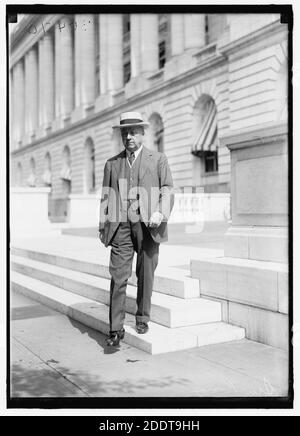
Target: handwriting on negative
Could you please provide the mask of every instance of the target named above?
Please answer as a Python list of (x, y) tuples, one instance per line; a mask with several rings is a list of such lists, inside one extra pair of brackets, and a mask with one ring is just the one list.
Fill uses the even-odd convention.
[[(65, 20), (67, 21), (62, 21), (56, 24), (56, 25), (60, 32), (64, 31), (63, 30), (63, 29), (67, 30), (67, 29), (71, 30), (72, 29), (76, 30), (78, 27), (78, 23), (74, 20)], [(48, 31), (52, 24), (49, 20), (48, 22), (42, 22), (42, 23), (41, 27), (44, 34)], [(38, 29), (36, 25), (31, 25), (27, 30), (27, 32), (33, 35), (35, 35), (38, 33)], [(86, 31), (87, 29), (87, 25), (93, 23), (91, 22), (93, 21), (89, 20), (87, 22), (83, 21), (82, 22), (80, 27), (79, 27), (82, 31)]]

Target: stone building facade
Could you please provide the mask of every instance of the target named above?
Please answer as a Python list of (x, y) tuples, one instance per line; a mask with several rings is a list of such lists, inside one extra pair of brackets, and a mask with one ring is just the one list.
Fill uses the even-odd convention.
[(167, 155), (173, 176), (175, 188), (179, 191), (187, 187), (193, 192), (200, 188), (209, 193), (230, 193), (230, 153), (219, 139), (230, 132), (252, 129), (287, 117), (287, 25), (280, 23), (280, 15), (268, 14), (135, 14), (66, 15), (25, 15), (10, 36), (10, 161), (12, 186), (51, 186), (50, 215), (54, 217), (66, 216), (66, 201), (73, 196), (78, 200), (96, 196), (101, 185), (105, 160), (122, 150), (119, 134), (110, 127), (118, 121), (119, 112), (139, 110), (150, 124), (147, 140), (148, 147), (158, 149)]

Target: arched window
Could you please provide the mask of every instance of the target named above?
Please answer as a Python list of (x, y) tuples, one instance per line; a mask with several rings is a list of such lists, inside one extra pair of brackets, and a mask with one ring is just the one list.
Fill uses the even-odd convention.
[(52, 177), (51, 168), (51, 157), (49, 152), (47, 152), (45, 156), (44, 163), (44, 172), (42, 176), (43, 181), (46, 186), (51, 186), (52, 180), (51, 182)]
[(34, 158), (32, 157), (30, 160), (30, 172), (29, 176), (27, 180), (29, 186), (33, 187), (36, 186), (36, 167)]
[(65, 145), (62, 156), (62, 167), (60, 173), (60, 177), (62, 180), (62, 184), (63, 196), (66, 197), (70, 194), (71, 190), (71, 155), (69, 146)]
[(217, 109), (214, 100), (208, 95), (202, 95), (196, 104), (194, 114), (193, 134), (194, 138), (192, 148), (192, 154), (202, 159), (205, 173), (215, 172), (218, 171), (218, 147), (217, 124)]
[(23, 184), (23, 173), (22, 164), (19, 162), (17, 166), (17, 178), (16, 182), (17, 186), (22, 186)]
[(65, 146), (63, 151), (62, 160), (62, 167), (60, 173), (60, 178), (64, 180), (71, 181), (71, 159), (70, 148), (67, 146)]
[(164, 129), (163, 122), (161, 116), (157, 113), (153, 113), (149, 119), (150, 126), (149, 127), (149, 141), (148, 145), (150, 149), (156, 150), (160, 152), (163, 152), (164, 148)]
[(94, 144), (91, 138), (87, 138), (85, 145), (84, 178), (84, 188), (85, 192), (90, 193), (94, 192), (96, 187), (95, 178), (95, 149)]

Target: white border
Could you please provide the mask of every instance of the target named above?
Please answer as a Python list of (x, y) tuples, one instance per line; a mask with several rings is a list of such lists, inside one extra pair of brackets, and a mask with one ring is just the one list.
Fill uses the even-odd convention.
[[(300, 388), (299, 384), (300, 352), (300, 306), (299, 291), (300, 287), (299, 274), (300, 257), (299, 252), (300, 221), (299, 204), (300, 195), (296, 187), (300, 186), (300, 161), (299, 157), (300, 151), (299, 118), (300, 109), (299, 105), (300, 83), (300, 53), (298, 46), (300, 39), (299, 6), (300, 2), (295, 0), (286, 1), (282, 0), (260, 1), (259, 4), (292, 4), (294, 15), (293, 54), (294, 76), (294, 179), (294, 261), (294, 324), (297, 334), (294, 346), (295, 394), (295, 405), (294, 410), (234, 409), (230, 410), (222, 409), (218, 410), (212, 409), (110, 409), (103, 410), (97, 409), (60, 409), (56, 410), (38, 409), (6, 409), (6, 355), (4, 348), (6, 344), (6, 338), (3, 333), (6, 329), (6, 219), (5, 208), (1, 207), (1, 225), (0, 244), (1, 278), (0, 287), (1, 291), (0, 316), (0, 415), (15, 416), (29, 415), (36, 416), (40, 415), (47, 416), (73, 416), (78, 415), (99, 416), (126, 416), (131, 415), (142, 416), (146, 415), (161, 416), (222, 416), (226, 415), (235, 416), (291, 416), (300, 414)], [(0, 89), (1, 95), (0, 116), (2, 139), (1, 144), (3, 151), (0, 160), (0, 170), (1, 202), (6, 201), (6, 107), (3, 103), (6, 99), (6, 61), (0, 63)], [(20, 4), (20, 1), (11, 1), (5, 4), (1, 3), (0, 8), (1, 23), (0, 30), (0, 53), (6, 53), (6, 37), (5, 30), (6, 4)], [(184, 2), (170, 1), (161, 2), (157, 0), (120, 2), (111, 0), (108, 2), (89, 0), (88, 4), (126, 4), (130, 5), (137, 4), (173, 4), (180, 5)], [(219, 0), (214, 2), (207, 0), (201, 4), (213, 4), (254, 5), (258, 2), (241, 1), (229, 2)], [(46, 1), (45, 4), (84, 4), (84, 1), (68, 0), (62, 1)], [(198, 1), (188, 0), (188, 4), (201, 5)], [(23, 0), (21, 4), (34, 4), (34, 2)]]

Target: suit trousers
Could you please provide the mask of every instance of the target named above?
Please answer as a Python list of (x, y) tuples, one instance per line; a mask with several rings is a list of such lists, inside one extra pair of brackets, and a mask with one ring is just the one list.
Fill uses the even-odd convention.
[(124, 323), (126, 307), (126, 293), (127, 283), (132, 273), (132, 264), (135, 251), (137, 254), (136, 265), (137, 287), (137, 293), (136, 302), (137, 308), (135, 316), (137, 322), (149, 322), (150, 318), (151, 302), (151, 298), (153, 287), (154, 273), (158, 263), (159, 245), (152, 238), (149, 231), (144, 223), (140, 221), (134, 222), (128, 220), (120, 223), (110, 243), (111, 247), (109, 270), (111, 275), (110, 292), (110, 309), (109, 313), (110, 331), (116, 331), (122, 329)]

